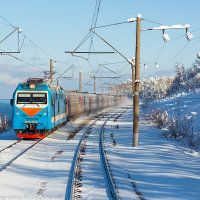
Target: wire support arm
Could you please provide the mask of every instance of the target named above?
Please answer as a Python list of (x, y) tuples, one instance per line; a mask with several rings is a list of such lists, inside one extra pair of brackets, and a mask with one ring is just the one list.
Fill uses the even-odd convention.
[(78, 52), (70, 51), (65, 51), (65, 53), (69, 53), (74, 54), (74, 53), (81, 54), (112, 54), (116, 52), (101, 51), (98, 52), (94, 51), (95, 52), (87, 51), (76, 51)]
[(92, 32), (104, 42), (109, 46), (122, 57), (129, 63), (132, 65), (132, 62), (131, 62), (121, 53), (109, 43), (98, 34), (92, 29), (91, 30)]
[(126, 22), (120, 22), (111, 24), (105, 25), (94, 27), (94, 29), (104, 28), (107, 27), (119, 25), (124, 24), (131, 23), (128, 21), (124, 21)]

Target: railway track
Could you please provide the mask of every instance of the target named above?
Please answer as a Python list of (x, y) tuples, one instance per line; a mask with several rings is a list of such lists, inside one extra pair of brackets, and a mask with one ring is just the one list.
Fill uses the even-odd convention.
[[(21, 143), (25, 143), (28, 141), (22, 139), (16, 141), (1, 149), (0, 150), (0, 172), (4, 170), (7, 166), (11, 165), (15, 160), (21, 156), (26, 152), (33, 147), (42, 140), (45, 138), (40, 138), (42, 139), (38, 139), (35, 141), (29, 140), (30, 143), (31, 141), (31, 144), (28, 144), (26, 148), (22, 147), (19, 149), (20, 151), (21, 152), (16, 154), (15, 149), (10, 153), (9, 154), (12, 154), (10, 159), (6, 159), (3, 157), (9, 157), (5, 154), (8, 154), (6, 151), (7, 150), (13, 148), (14, 146), (19, 147), (20, 142)], [(79, 127), (78, 126), (76, 131), (76, 129), (71, 133), (69, 135), (67, 139), (68, 140), (73, 139), (73, 138), (76, 134), (79, 131), (91, 120), (89, 119), (90, 120), (85, 120)]]
[(0, 153), (6, 150), (7, 149), (11, 148), (12, 147), (18, 143), (22, 142), (20, 141), (22, 140), (17, 140), (19, 141), (16, 141), (13, 143), (5, 147), (0, 150)]
[(101, 128), (99, 133), (96, 137), (98, 138), (98, 145), (95, 146), (97, 146), (100, 159), (101, 170), (104, 175), (105, 183), (105, 190), (107, 194), (108, 198), (117, 200), (120, 199), (120, 195), (117, 189), (109, 164), (105, 149), (104, 148), (104, 132), (106, 124), (108, 121), (114, 118), (114, 120), (118, 119), (122, 114), (124, 111), (124, 109), (119, 112), (112, 114), (107, 114), (98, 118), (90, 123), (90, 124), (86, 129), (80, 140), (75, 152), (70, 172), (70, 176), (68, 180), (68, 183), (66, 193), (66, 200), (78, 199), (82, 198), (81, 197), (82, 177), (84, 176), (83, 170), (82, 170), (84, 163), (84, 159), (85, 155), (87, 152), (88, 145), (87, 144), (91, 136), (91, 134), (94, 130), (96, 126), (96, 124), (100, 122), (101, 120)]
[[(25, 146), (29, 146), (24, 148), (22, 146), (22, 150), (20, 147), (20, 152), (16, 154), (15, 151), (11, 152), (12, 155), (10, 157), (12, 158), (6, 159), (2, 159), (4, 157), (3, 154), (4, 153), (6, 153), (6, 150), (13, 147), (14, 146), (18, 146), (20, 142), (21, 144), (23, 141), (24, 140), (19, 140), (4, 148), (0, 150), (0, 157), (3, 161), (1, 161), (0, 168), (0, 172), (1, 172), (7, 167), (12, 164), (15, 160), (21, 156), (30, 149), (42, 140), (44, 138), (40, 139), (36, 141), (32, 142), (31, 140), (30, 143), (32, 143)], [(6, 155), (5, 157), (7, 157)]]

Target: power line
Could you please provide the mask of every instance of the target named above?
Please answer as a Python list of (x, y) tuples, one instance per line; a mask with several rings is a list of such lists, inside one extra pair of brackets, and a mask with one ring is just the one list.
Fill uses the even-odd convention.
[[(171, 39), (170, 41), (171, 41), (182, 38), (183, 37), (185, 37), (185, 34), (183, 34), (179, 36)], [(192, 31), (189, 32), (193, 33), (197, 31), (200, 30), (200, 28), (198, 28)], [(190, 41), (192, 41), (198, 38), (195, 38)]]
[(98, 0), (96, 0), (95, 8), (93, 14), (91, 26), (92, 27), (94, 23), (95, 19), (96, 11), (98, 3)]
[(88, 51), (79, 51), (75, 52), (71, 51), (65, 51), (65, 53), (69, 53), (74, 54), (72, 53), (85, 54), (112, 54), (116, 52), (106, 51), (92, 51), (94, 52)]
[(142, 18), (142, 20), (155, 24), (160, 25), (164, 25), (158, 22), (146, 19)]
[[(25, 39), (26, 39), (34, 46), (37, 48), (47, 56), (49, 57), (53, 57), (52, 56), (38, 45), (34, 42), (28, 37), (24, 34), (22, 33), (21, 33), (24, 37), (23, 41)], [(10, 26), (15, 29), (18, 27), (12, 25), (8, 20), (1, 15), (0, 14), (0, 18), (1, 18)], [(21, 47), (22, 49), (22, 46)]]
[[(188, 43), (182, 47), (181, 50), (179, 50), (177, 54), (171, 59), (170, 60), (170, 61), (168, 61), (165, 65), (167, 64), (177, 57), (183, 50), (188, 44)], [(163, 51), (166, 46), (166, 43), (161, 49), (159, 52), (157, 57), (156, 58), (156, 62), (158, 59), (161, 55)], [(182, 34), (182, 35), (176, 37), (169, 40), (169, 42), (171, 42), (175, 40), (179, 39), (186, 36), (184, 35), (186, 34)], [(143, 20), (159, 25), (164, 25), (158, 22), (153, 21), (151, 20), (143, 19)], [(195, 30), (189, 31), (192, 33), (197, 31), (200, 30), (200, 28), (196, 28)], [(198, 39), (198, 36), (197, 38), (190, 40), (192, 41)]]
[(166, 44), (165, 42), (158, 54), (156, 58), (155, 57), (155, 62), (157, 62), (161, 55), (166, 46)]
[(5, 85), (13, 87), (16, 87), (16, 85), (13, 85), (0, 82), (0, 85)]
[(128, 62), (120, 71), (119, 73), (121, 74), (127, 67), (127, 66), (131, 66), (130, 65)]
[[(30, 39), (29, 37), (22, 33), (21, 33), (23, 36), (21, 47), (19, 48), (20, 52), (21, 50), (24, 45), (25, 41), (27, 41), (37, 49), (38, 49), (49, 58), (50, 57), (54, 57), (52, 56), (46, 51), (37, 44)], [(6, 52), (2, 50), (5, 56), (6, 55), (7, 55), (17, 60), (23, 62), (21, 63), (27, 64), (31, 66), (35, 67), (42, 70), (43, 71), (46, 69), (37, 66), (29, 62), (28, 62), (21, 58), (19, 58), (11, 54), (12, 52), (11, 52), (6, 53)], [(13, 28), (14, 28), (14, 30), (18, 27), (13, 26), (7, 19), (0, 15), (0, 19), (1, 17), (7, 24), (9, 26)], [(56, 59), (57, 61), (57, 63), (62, 63), (63, 65), (63, 63), (58, 61), (58, 59)], [(88, 32), (87, 37), (89, 34)], [(17, 53), (15, 52), (13, 52), (13, 53)]]
[[(23, 60), (9, 53), (7, 53), (3, 54), (11, 57), (15, 59), (24, 63), (25, 64), (27, 64), (42, 70), (44, 70), (44, 69), (33, 64)], [(2, 48), (1, 51), (3, 51)]]
[(122, 57), (129, 63), (131, 62), (121, 53), (109, 43), (98, 34), (93, 30), (91, 29), (92, 32), (97, 36), (104, 42), (113, 49)]
[(87, 34), (83, 39), (74, 50), (72, 53), (72, 54), (76, 52), (77, 49), (81, 46), (91, 37), (90, 32), (87, 33)]
[(103, 65), (99, 65), (102, 67), (106, 69), (115, 74), (119, 76), (122, 76), (120, 75), (114, 71), (108, 68)]
[(22, 32), (22, 34), (31, 44), (37, 48), (42, 52), (49, 58), (50, 57), (52, 57), (49, 53), (44, 50), (35, 43), (24, 34)]
[(73, 65), (71, 66), (67, 69), (59, 76), (52, 82), (55, 82), (56, 81), (61, 77), (68, 71), (73, 67), (75, 66)]
[(118, 61), (120, 62), (108, 63), (103, 63), (98, 65), (114, 65), (123, 63), (127, 63), (127, 61)]
[(17, 28), (14, 26), (6, 19), (1, 15), (0, 14), (0, 18), (2, 18), (7, 24), (13, 28)]
[(172, 57), (169, 61), (164, 64), (164, 66), (170, 63), (171, 61), (172, 63), (172, 59), (173, 60), (187, 47), (185, 46), (188, 46), (190, 42), (187, 42), (178, 52), (175, 56)]
[[(91, 25), (91, 29), (94, 29), (92, 28), (96, 27), (97, 22), (100, 8), (101, 2), (101, 0), (99, 0), (98, 7), (97, 9), (97, 4), (98, 0), (96, 0), (95, 11), (94, 9), (93, 20)], [(92, 33), (92, 35), (90, 31), (91, 36), (91, 39), (89, 48), (89, 52), (90, 52), (93, 44), (94, 33)], [(96, 18), (94, 21), (94, 17), (96, 14)], [(91, 54), (88, 54), (88, 60), (90, 55)]]
[(197, 31), (200, 30), (200, 28), (198, 28), (192, 31), (190, 32), (192, 33)]
[(127, 21), (123, 21), (125, 22), (121, 22), (110, 24), (105, 25), (94, 27), (94, 29), (96, 29), (103, 28), (113, 26), (124, 24), (131, 23)]
[(96, 18), (94, 26), (96, 26), (97, 22), (100, 9), (101, 1), (101, 0), (99, 2), (99, 3), (97, 11)]

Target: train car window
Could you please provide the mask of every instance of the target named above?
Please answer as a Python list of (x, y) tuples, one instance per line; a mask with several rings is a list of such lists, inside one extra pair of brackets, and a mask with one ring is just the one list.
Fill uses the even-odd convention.
[(60, 111), (60, 102), (58, 100), (58, 114)]
[(47, 94), (45, 93), (18, 93), (17, 96), (17, 104), (47, 104)]
[(53, 95), (52, 97), (52, 104), (53, 106), (55, 102), (54, 97)]

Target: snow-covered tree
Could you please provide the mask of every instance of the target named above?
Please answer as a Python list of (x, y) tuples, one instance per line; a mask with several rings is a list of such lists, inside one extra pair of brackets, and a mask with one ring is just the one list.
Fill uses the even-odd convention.
[(189, 68), (186, 71), (185, 69), (183, 65), (184, 64), (178, 63), (176, 65), (176, 76), (172, 84), (167, 93), (167, 95), (171, 95), (182, 92), (186, 92), (195, 91), (195, 90), (200, 88), (200, 60), (196, 60), (194, 64)]
[(165, 78), (167, 77), (162, 78), (156, 77), (157, 78), (151, 77), (150, 79), (142, 81), (140, 85), (140, 96), (143, 100), (147, 102), (156, 100), (161, 99), (165, 97), (169, 87), (171, 86), (173, 79), (174, 78), (169, 77)]
[(172, 95), (176, 93), (185, 92), (187, 92), (189, 90), (187, 77), (185, 69), (183, 65), (184, 64), (178, 63), (176, 63), (175, 66), (176, 72), (176, 76), (170, 88), (168, 89), (167, 94), (168, 95)]

